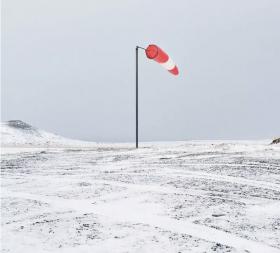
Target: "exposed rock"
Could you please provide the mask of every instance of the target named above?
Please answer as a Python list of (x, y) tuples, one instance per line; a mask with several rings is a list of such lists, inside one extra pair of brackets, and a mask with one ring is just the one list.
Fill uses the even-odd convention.
[(22, 129), (27, 130), (35, 130), (35, 128), (28, 124), (20, 120), (9, 120), (11, 121), (7, 121), (7, 125), (11, 127)]
[(278, 138), (274, 139), (271, 143), (272, 144), (276, 144), (280, 143), (280, 138)]

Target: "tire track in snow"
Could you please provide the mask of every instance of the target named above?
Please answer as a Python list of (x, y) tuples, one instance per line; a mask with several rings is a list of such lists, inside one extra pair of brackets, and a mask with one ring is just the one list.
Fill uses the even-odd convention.
[[(267, 189), (280, 192), (280, 185), (278, 184), (272, 183), (265, 181), (254, 180), (238, 177), (223, 175), (209, 173), (193, 171), (172, 170), (172, 171), (164, 173), (154, 173), (154, 175), (165, 177), (170, 177), (178, 179), (179, 178), (191, 178), (204, 179), (216, 181), (227, 182), (235, 184), (246, 185), (259, 188)], [(128, 175), (141, 175), (141, 174), (145, 175), (147, 174), (141, 173), (115, 173), (113, 174)]]
[(170, 231), (182, 234), (187, 234), (207, 241), (219, 243), (235, 248), (241, 251), (246, 251), (260, 253), (266, 252), (275, 253), (280, 253), (280, 249), (269, 246), (259, 242), (253, 241), (228, 233), (201, 225), (191, 223), (193, 222), (177, 220), (157, 214), (162, 210), (159, 205), (147, 203), (140, 203), (141, 199), (132, 198), (100, 204), (92, 204), (93, 200), (68, 200), (55, 197), (50, 198), (45, 196), (19, 192), (13, 192), (2, 188), (2, 196), (11, 197), (23, 198), (35, 200), (50, 204), (55, 208), (62, 210), (69, 209), (75, 210), (79, 213), (93, 213), (99, 215), (100, 219), (110, 220), (113, 222), (129, 222), (134, 224), (139, 223), (161, 228)]
[[(215, 181), (221, 181), (226, 182), (251, 186), (259, 188), (262, 188), (280, 192), (280, 185), (273, 183), (272, 183), (265, 181), (254, 180), (238, 177), (223, 175), (209, 173), (193, 171), (188, 171), (188, 175), (181, 172), (183, 171), (177, 170), (178, 174), (177, 173), (178, 177), (190, 178), (207, 179)], [(172, 171), (172, 176), (175, 176), (174, 171)]]

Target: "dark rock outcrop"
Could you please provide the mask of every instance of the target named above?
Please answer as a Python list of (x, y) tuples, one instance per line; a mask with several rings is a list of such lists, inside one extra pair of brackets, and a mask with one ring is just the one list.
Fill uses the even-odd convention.
[(279, 144), (280, 142), (280, 138), (278, 138), (274, 139), (271, 143), (272, 144)]
[(26, 130), (35, 130), (35, 128), (28, 124), (20, 120), (11, 120), (7, 122), (8, 126), (15, 128)]

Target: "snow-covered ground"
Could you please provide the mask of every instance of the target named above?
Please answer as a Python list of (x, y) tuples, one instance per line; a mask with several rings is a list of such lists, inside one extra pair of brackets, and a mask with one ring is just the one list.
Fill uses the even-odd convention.
[(2, 225), (2, 252), (53, 252), (57, 253), (88, 252), (220, 252), (256, 252), (267, 253), (280, 252), (280, 145), (268, 145), (269, 141), (247, 142), (221, 141), (157, 143), (140, 143), (140, 150), (135, 150), (133, 144), (74, 145), (69, 141), (65, 147), (36, 145), (27, 147), (13, 146), (11, 141), (8, 147), (2, 147), (2, 157), (1, 161), (2, 183), (1, 191), (2, 203), (1, 221)]

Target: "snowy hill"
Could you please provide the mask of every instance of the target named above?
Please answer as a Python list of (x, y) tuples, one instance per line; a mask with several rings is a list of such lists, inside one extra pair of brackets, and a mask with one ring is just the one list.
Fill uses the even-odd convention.
[(38, 146), (42, 147), (51, 146), (70, 146), (77, 145), (77, 146), (84, 145), (82, 146), (93, 144), (93, 143), (86, 142), (75, 140), (68, 139), (52, 133), (39, 129), (28, 124), (20, 120), (13, 120), (5, 122), (1, 122), (1, 146), (9, 147), (16, 146)]

